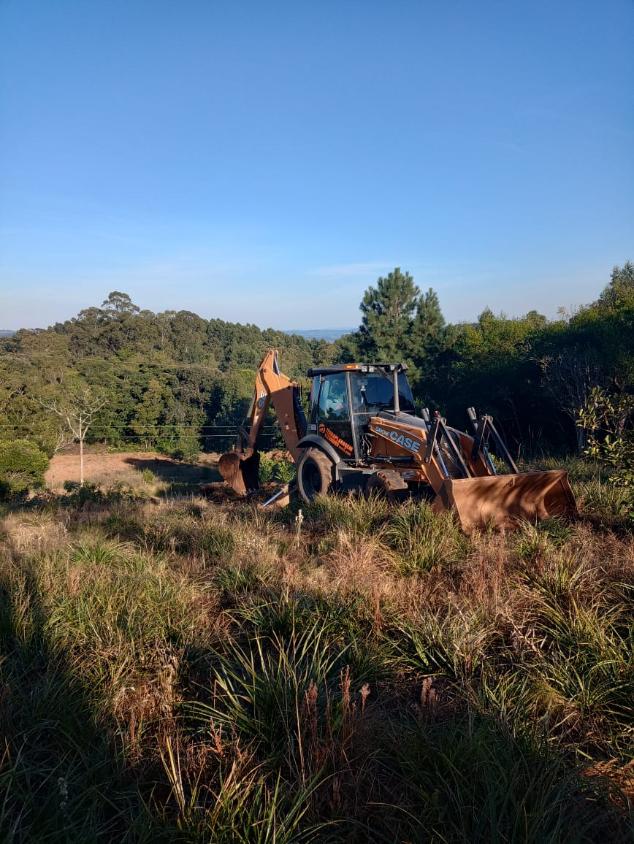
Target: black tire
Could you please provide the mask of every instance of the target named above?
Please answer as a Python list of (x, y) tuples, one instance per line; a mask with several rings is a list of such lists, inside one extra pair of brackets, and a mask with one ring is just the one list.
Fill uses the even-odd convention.
[(364, 489), (365, 495), (369, 497), (373, 495), (384, 499), (391, 503), (397, 502), (397, 496), (395, 492), (388, 487), (382, 478), (380, 478), (378, 474), (373, 474), (368, 476)]
[(333, 489), (334, 478), (334, 461), (318, 448), (308, 448), (300, 460), (297, 469), (297, 480), (299, 492), (304, 502), (310, 503), (316, 496), (326, 494)]

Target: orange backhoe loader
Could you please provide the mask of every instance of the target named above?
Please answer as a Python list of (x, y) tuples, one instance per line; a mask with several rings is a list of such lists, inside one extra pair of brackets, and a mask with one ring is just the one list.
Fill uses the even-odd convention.
[[(258, 489), (258, 435), (270, 404), (275, 410), (286, 446), (297, 466), (297, 488), (304, 502), (337, 489), (382, 493), (392, 500), (413, 494), (431, 501), (435, 510), (454, 510), (465, 532), (491, 525), (503, 528), (514, 526), (521, 519), (535, 520), (555, 516), (576, 516), (575, 502), (565, 470), (519, 472), (490, 415), (478, 417), (473, 407), (467, 411), (473, 428), (472, 436), (448, 426), (438, 412), (432, 415), (425, 409), (417, 416), (404, 364), (350, 364), (310, 369), (308, 374), (312, 379), (308, 420), (302, 409), (298, 385), (280, 372), (277, 349), (268, 351), (257, 370), (254, 398), (245, 424), (240, 430), (235, 449), (223, 455), (218, 465), (224, 480), (242, 496)], [(507, 467), (503, 475), (497, 471), (501, 462)]]

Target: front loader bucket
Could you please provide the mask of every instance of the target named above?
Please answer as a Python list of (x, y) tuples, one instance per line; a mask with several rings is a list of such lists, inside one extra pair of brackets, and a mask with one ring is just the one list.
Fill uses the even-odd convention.
[(575, 517), (577, 513), (575, 501), (565, 470), (551, 470), (460, 479), (447, 479), (433, 503), (435, 510), (455, 509), (463, 530), (468, 533), (477, 528), (484, 528), (490, 525), (503, 529), (516, 527), (518, 520), (526, 519), (533, 522), (555, 516)]
[(259, 466), (260, 456), (257, 451), (247, 457), (243, 456), (240, 452), (233, 451), (225, 453), (220, 457), (218, 465), (220, 473), (227, 484), (232, 487), (237, 494), (244, 496), (249, 492), (259, 489)]

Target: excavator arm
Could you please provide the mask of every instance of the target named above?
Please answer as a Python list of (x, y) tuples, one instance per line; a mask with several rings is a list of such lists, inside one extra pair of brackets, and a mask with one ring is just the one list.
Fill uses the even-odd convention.
[(306, 423), (299, 398), (299, 386), (280, 371), (277, 350), (273, 349), (268, 351), (260, 363), (256, 374), (253, 398), (246, 419), (239, 431), (235, 449), (222, 455), (219, 462), (219, 470), (224, 479), (238, 494), (243, 495), (258, 488), (259, 456), (257, 449), (257, 441), (270, 404), (274, 408), (286, 447), (296, 462), (302, 450), (297, 448), (299, 440), (305, 435)]

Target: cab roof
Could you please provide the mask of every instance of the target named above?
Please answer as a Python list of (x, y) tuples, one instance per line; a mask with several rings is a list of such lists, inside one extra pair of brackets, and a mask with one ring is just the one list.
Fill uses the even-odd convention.
[(403, 363), (347, 363), (325, 367), (317, 367), (309, 369), (307, 375), (311, 377), (322, 375), (326, 375), (350, 371), (354, 371), (366, 373), (377, 371), (390, 372), (407, 372), (407, 366)]

